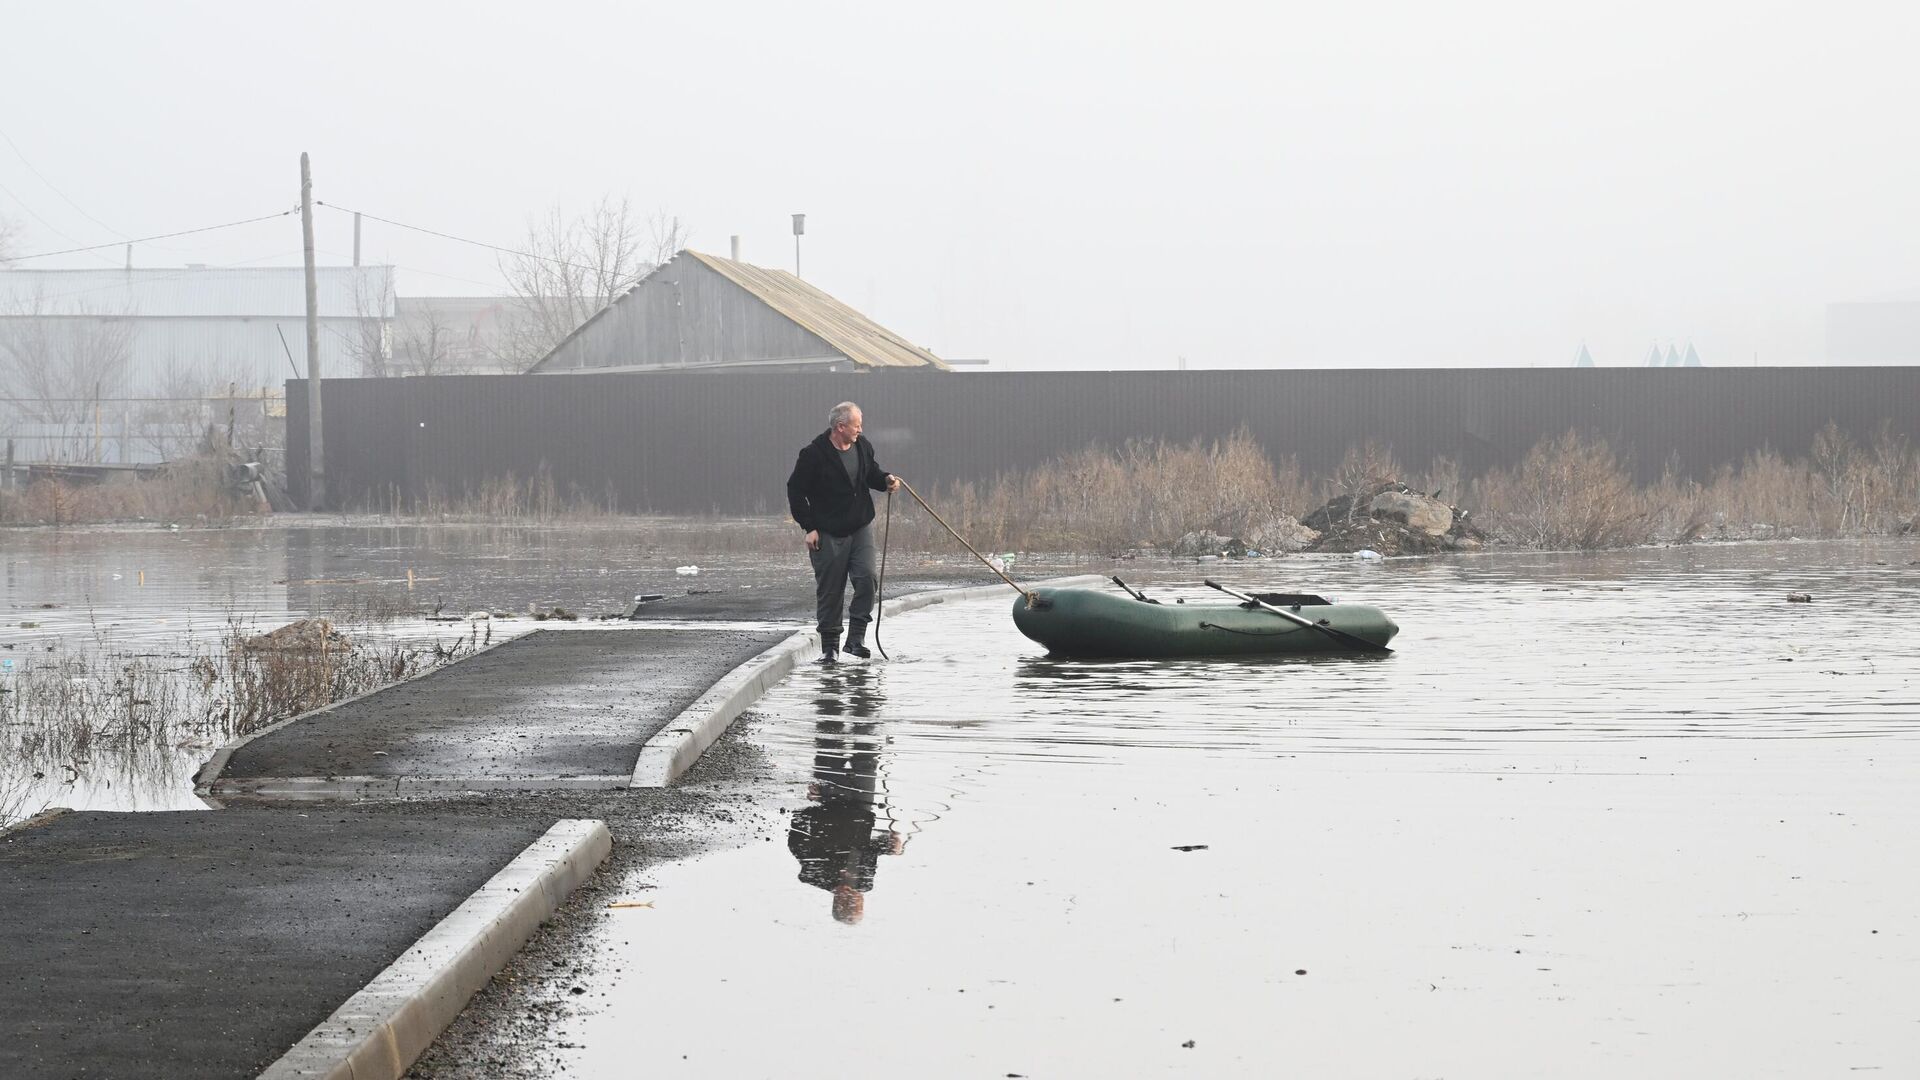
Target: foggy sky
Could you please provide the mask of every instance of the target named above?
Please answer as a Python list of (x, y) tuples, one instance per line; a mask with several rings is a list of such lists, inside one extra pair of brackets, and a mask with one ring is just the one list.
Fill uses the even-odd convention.
[[(1817, 362), (1828, 302), (1920, 298), (1920, 162), (1912, 113), (1920, 97), (1920, 9), (1904, 4), (872, 4), (728, 3), (311, 5), (64, 3), (0, 2), (0, 133), (0, 213), (21, 224), (28, 253), (171, 231), (280, 211), (297, 202), (299, 152), (313, 153), (317, 199), (512, 247), (530, 216), (558, 200), (571, 211), (608, 192), (687, 218), (696, 249), (723, 255), (738, 232), (748, 261), (791, 270), (790, 212), (807, 213), (806, 278), (944, 357), (989, 357), (999, 369), (1191, 367), (1567, 365), (1584, 341), (1602, 366), (1639, 365), (1651, 345), (1693, 343), (1708, 366)], [(401, 295), (503, 292), (490, 252), (367, 222), (365, 259), (398, 263)], [(291, 218), (136, 249), (135, 265), (298, 265), (300, 226)], [(349, 261), (351, 219), (318, 211), (322, 261)], [(121, 266), (119, 248), (26, 266)]]

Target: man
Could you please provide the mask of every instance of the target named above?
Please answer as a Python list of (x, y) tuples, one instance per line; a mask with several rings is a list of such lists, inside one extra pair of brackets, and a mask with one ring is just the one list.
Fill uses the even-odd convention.
[(902, 481), (877, 466), (872, 445), (862, 434), (863, 416), (858, 405), (844, 401), (831, 409), (828, 429), (801, 450), (786, 484), (791, 515), (803, 531), (816, 583), (816, 622), (822, 644), (821, 663), (834, 664), (841, 649), (842, 606), (849, 579), (853, 585), (844, 652), (865, 660), (871, 655), (863, 640), (874, 604), (875, 548), (870, 528), (875, 515), (870, 491), (897, 491)]

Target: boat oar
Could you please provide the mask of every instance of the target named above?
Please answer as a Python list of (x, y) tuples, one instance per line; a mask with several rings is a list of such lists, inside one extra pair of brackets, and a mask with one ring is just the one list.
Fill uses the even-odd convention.
[(1137, 601), (1157, 605), (1159, 601), (1148, 598), (1144, 593), (1129, 586), (1117, 576), (1111, 576), (1110, 580)]
[(1254, 605), (1304, 627), (1314, 629), (1351, 648), (1363, 651), (1386, 653), (1393, 652), (1390, 648), (1337, 629), (1323, 622), (1316, 622), (1298, 614), (1270, 604), (1209, 579), (1204, 581), (1206, 585), (1244, 602)]

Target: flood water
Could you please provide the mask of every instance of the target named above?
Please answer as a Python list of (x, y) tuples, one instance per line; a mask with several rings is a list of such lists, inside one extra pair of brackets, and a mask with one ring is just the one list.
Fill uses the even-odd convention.
[[(1847, 543), (1699, 547), (1580, 556), (1526, 555), (1371, 563), (1290, 561), (1208, 569), (1250, 587), (1314, 590), (1383, 607), (1403, 628), (1390, 658), (1275, 661), (1055, 662), (1016, 632), (1002, 600), (934, 608), (885, 623), (890, 663), (797, 672), (740, 723), (768, 760), (770, 796), (723, 852), (640, 870), (624, 891), (653, 905), (609, 910), (594, 945), (606, 958), (553, 1052), (573, 1074), (724, 1076), (1765, 1076), (1912, 1075), (1920, 1045), (1910, 986), (1920, 958), (1920, 797), (1920, 544)], [(1203, 600), (1196, 567), (1170, 569), (1190, 584), (1151, 591)]]
[[(102, 722), (84, 750), (74, 753), (60, 722), (6, 707), (34, 665), (84, 664), (90, 685), (112, 685), (115, 673), (135, 663), (187, 684), (193, 657), (221, 654), (231, 635), (262, 633), (304, 616), (325, 616), (357, 643), (422, 649), (501, 641), (533, 630), (591, 623), (535, 622), (527, 613), (561, 608), (587, 618), (627, 611), (635, 594), (728, 589), (747, 597), (773, 579), (795, 577), (795, 563), (720, 553), (718, 569), (690, 576), (677, 572), (714, 539), (752, 531), (746, 523), (635, 519), (607, 525), (526, 526), (366, 523), (300, 518), (259, 525), (187, 529), (159, 527), (0, 530), (0, 825), (46, 807), (140, 811), (206, 808), (191, 790), (195, 772), (232, 733), (141, 718), (141, 723)], [(494, 613), (482, 630), (461, 618), (476, 611)]]

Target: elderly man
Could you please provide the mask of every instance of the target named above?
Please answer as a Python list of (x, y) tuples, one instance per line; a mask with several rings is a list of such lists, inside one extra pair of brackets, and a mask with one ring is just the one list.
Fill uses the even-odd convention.
[(841, 649), (842, 605), (848, 580), (853, 584), (844, 652), (865, 660), (871, 655), (863, 641), (874, 603), (875, 549), (870, 527), (875, 515), (870, 491), (897, 491), (902, 481), (877, 466), (872, 445), (862, 434), (863, 417), (858, 405), (844, 401), (831, 409), (828, 429), (801, 450), (787, 483), (790, 513), (804, 533), (816, 582), (817, 626), (822, 644), (821, 663), (834, 664)]

